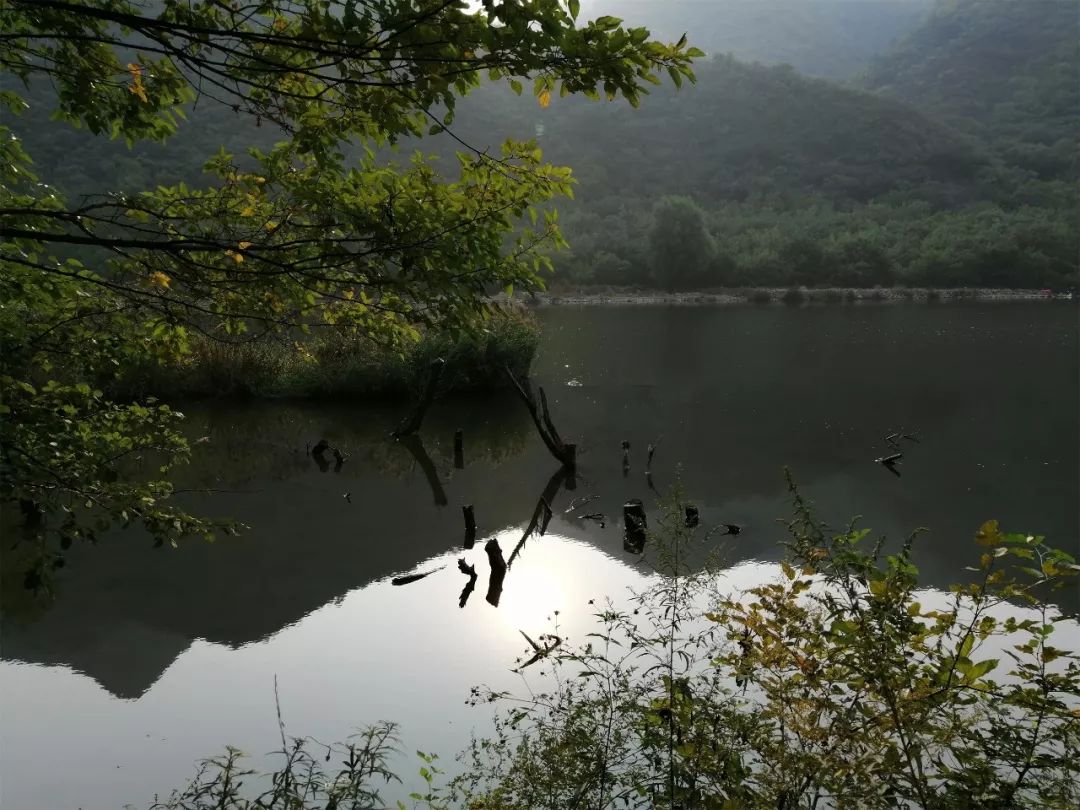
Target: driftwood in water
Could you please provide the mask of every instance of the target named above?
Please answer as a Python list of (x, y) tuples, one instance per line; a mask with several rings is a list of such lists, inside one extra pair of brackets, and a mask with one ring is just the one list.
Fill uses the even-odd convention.
[(563, 442), (552, 420), (545, 393), (542, 387), (538, 388), (539, 399), (534, 395), (528, 378), (519, 381), (508, 367), (504, 367), (504, 372), (528, 409), (538, 433), (546, 446), (555, 458), (564, 466), (572, 469), (576, 464), (576, 445)]
[(326, 473), (329, 468), (329, 461), (326, 457), (326, 451), (330, 449), (329, 443), (325, 438), (321, 438), (317, 443), (310, 451), (311, 456), (317, 465), (321, 472)]
[(458, 567), (461, 572), (469, 576), (469, 580), (463, 589), (459, 597), (459, 608), (464, 608), (470, 596), (474, 589), (478, 577), (475, 567), (466, 563), (463, 557), (457, 561)]
[(564, 514), (568, 514), (581, 508), (594, 501), (599, 499), (600, 496), (593, 494), (573, 499), (570, 504), (564, 512)]
[(887, 456), (875, 459), (875, 462), (883, 466), (896, 476), (900, 478), (901, 474), (900, 471), (895, 466), (903, 459), (903, 452), (898, 452)]
[(547, 483), (539, 498), (530, 521), (521, 538), (511, 553), (509, 558), (508, 565), (512, 565), (527, 540), (538, 528), (543, 520), (543, 531), (546, 531), (547, 525), (551, 515), (551, 506), (558, 491), (569, 479), (572, 473), (568, 467), (560, 467)]
[(462, 508), (465, 527), (465, 535), (463, 545), (464, 549), (472, 549), (475, 543), (476, 529), (476, 525), (473, 505), (464, 505)]
[(430, 571), (395, 578), (390, 581), (393, 586), (400, 586), (409, 584), (425, 578), (431, 574), (443, 569), (446, 566), (441, 566)]
[(463, 431), (459, 429), (454, 432), (453, 457), (453, 461), (455, 469), (464, 469), (463, 446)]
[(435, 466), (425, 449), (419, 437), (415, 435), (410, 435), (399, 439), (399, 443), (408, 450), (422, 471), (432, 491), (435, 504), (439, 506), (444, 506), (448, 504), (448, 499), (439, 479)]
[(518, 630), (521, 634), (531, 646), (534, 652), (533, 656), (511, 671), (519, 672), (529, 666), (536, 663), (547, 656), (561, 645), (562, 638), (553, 634), (544, 634), (539, 637), (543, 643), (539, 644), (528, 636), (524, 631)]
[(442, 358), (436, 358), (429, 366), (428, 374), (423, 391), (411, 415), (401, 422), (392, 434), (396, 438), (401, 438), (414, 434), (420, 427), (426, 412), (434, 399), (445, 363)]
[(496, 539), (491, 539), (485, 545), (485, 551), (488, 557), (490, 569), (489, 585), (486, 597), (486, 601), (496, 608), (499, 603), (508, 566), (504, 559), (500, 545)]
[(634, 498), (624, 503), (623, 508), (624, 536), (624, 549), (630, 553), (639, 554), (644, 550), (647, 531), (647, 519), (643, 503), (640, 499)]
[(622, 466), (623, 478), (628, 477), (630, 470), (630, 462), (629, 458), (630, 442), (627, 440), (622, 440)]
[(602, 513), (587, 513), (579, 516), (579, 520), (589, 520), (597, 522), (602, 530), (606, 525), (606, 516)]

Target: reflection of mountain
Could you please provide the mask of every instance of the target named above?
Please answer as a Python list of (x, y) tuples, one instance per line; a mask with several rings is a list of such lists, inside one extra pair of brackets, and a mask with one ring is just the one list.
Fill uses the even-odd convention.
[[(489, 487), (489, 466), (524, 449), (531, 427), (514, 400), (497, 400), (483, 408), (465, 400), (434, 410), (425, 426), (426, 452), (452, 500), (447, 508), (438, 508), (412, 454), (386, 437), (395, 414), (363, 408), (303, 407), (283, 404), (188, 409), (195, 433), (211, 435), (210, 443), (198, 445), (197, 464), (185, 471), (179, 487), (228, 489), (209, 498), (194, 493), (188, 496), (194, 509), (237, 518), (253, 528), (239, 537), (222, 537), (212, 545), (195, 539), (178, 549), (154, 549), (144, 536), (116, 532), (94, 548), (73, 548), (58, 582), (56, 603), (34, 616), (17, 590), (5, 598), (2, 651), (5, 658), (74, 666), (122, 697), (138, 697), (196, 637), (235, 646), (266, 637), (352, 589), (412, 567), (419, 561), (461, 543), (460, 501), (481, 486)], [(521, 490), (518, 498), (505, 491), (478, 510), (482, 531), (526, 520), (547, 472), (543, 471), (534, 491)], [(352, 454), (339, 473), (321, 472), (303, 448), (323, 436)], [(451, 433), (459, 424), (466, 429), (466, 469), (454, 471), (449, 454)], [(18, 563), (5, 549), (6, 563)]]
[[(866, 525), (895, 539), (919, 525), (934, 530), (917, 548), (928, 585), (946, 584), (973, 559), (972, 532), (984, 519), (999, 518), (1008, 529), (1040, 532), (1064, 547), (1077, 538), (1077, 383), (1075, 310), (1047, 305), (771, 309), (642, 308), (544, 311), (546, 336), (535, 374), (547, 387), (562, 436), (579, 440), (581, 462), (574, 492), (558, 491), (551, 502), (563, 530), (625, 560), (618, 518), (626, 498), (653, 499), (643, 478), (644, 446), (659, 441), (653, 468), (656, 487), (663, 492), (679, 474), (705, 525), (725, 520), (746, 528), (725, 543), (732, 560), (778, 557), (783, 531), (774, 521), (789, 514), (780, 467), (788, 464), (825, 517), (837, 523), (862, 513)], [(384, 438), (398, 414), (353, 406), (296, 406), (282, 403), (189, 410), (192, 431), (211, 437), (181, 486), (233, 489), (196, 504), (252, 525), (241, 537), (156, 550), (137, 535), (114, 534), (95, 548), (74, 549), (58, 583), (56, 603), (36, 616), (14, 613), (6, 592), (2, 647), (4, 658), (72, 665), (120, 696), (137, 697), (196, 637), (236, 647), (266, 637), (347, 592), (458, 548), (464, 533), (461, 504), (475, 504), (479, 549), (490, 532), (527, 523), (556, 465), (543, 448), (519, 402), (511, 398), (435, 408), (421, 434), (448, 503), (437, 506), (424, 471), (409, 451)], [(873, 464), (885, 432), (902, 426), (921, 432), (923, 443), (909, 449), (899, 480)], [(302, 448), (323, 436), (353, 453), (340, 472), (320, 472)], [(584, 511), (606, 513), (607, 526), (561, 518), (572, 497), (599, 495)], [(542, 537), (528, 542), (506, 581), (507, 593), (545, 549)], [(465, 470), (452, 468), (452, 433), (465, 429)], [(630, 474), (622, 477), (620, 441), (632, 441)], [(436, 576), (460, 577), (452, 567)]]

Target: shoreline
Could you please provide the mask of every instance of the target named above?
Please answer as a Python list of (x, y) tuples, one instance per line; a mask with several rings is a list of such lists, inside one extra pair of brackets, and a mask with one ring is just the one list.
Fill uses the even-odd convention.
[(903, 303), (913, 302), (928, 303), (969, 301), (990, 302), (1022, 302), (1071, 300), (1062, 296), (1047, 296), (1043, 291), (987, 288), (744, 288), (672, 293), (653, 290), (640, 290), (612, 287), (600, 289), (582, 289), (563, 292), (538, 293), (518, 300), (527, 307), (566, 306), (622, 306), (667, 305), (697, 306), (710, 305), (826, 304)]

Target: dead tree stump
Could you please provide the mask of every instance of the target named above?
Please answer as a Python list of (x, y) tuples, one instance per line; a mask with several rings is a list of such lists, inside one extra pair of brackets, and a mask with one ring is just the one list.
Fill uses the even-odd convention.
[(533, 392), (528, 378), (519, 381), (508, 367), (504, 367), (504, 372), (528, 409), (538, 433), (546, 446), (555, 458), (566, 468), (573, 469), (576, 464), (576, 445), (564, 442), (556, 429), (551, 416), (545, 392), (542, 387), (538, 388), (539, 399)]

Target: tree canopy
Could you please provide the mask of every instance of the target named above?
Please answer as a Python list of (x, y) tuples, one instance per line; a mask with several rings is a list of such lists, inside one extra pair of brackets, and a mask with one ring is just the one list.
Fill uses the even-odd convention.
[[(19, 502), (31, 522), (50, 516), (38, 539), (59, 535), (60, 550), (113, 524), (141, 524), (162, 543), (213, 527), (170, 506), (169, 467), (188, 452), (176, 412), (156, 402), (118, 403), (108, 395), (117, 370), (137, 359), (182, 356), (194, 334), (214, 341), (248, 341), (270, 332), (290, 339), (313, 330), (349, 330), (391, 347), (407, 345), (425, 327), (466, 330), (488, 315), (487, 292), (506, 287), (539, 288), (547, 260), (538, 248), (561, 244), (555, 211), (538, 206), (572, 190), (569, 170), (548, 165), (533, 142), (505, 142), (497, 152), (474, 149), (460, 139), (457, 172), (445, 176), (419, 152), (403, 166), (386, 163), (381, 151), (405, 137), (452, 131), (455, 101), (486, 80), (505, 82), (519, 94), (528, 82), (539, 107), (546, 107), (554, 93), (625, 99), (635, 106), (663, 73), (693, 79), (689, 61), (700, 53), (685, 43), (664, 44), (610, 16), (578, 23), (578, 0), (484, 1), (478, 8), (457, 0), (193, 0), (11, 0), (0, 9), (3, 104), (14, 115), (46, 84), (56, 91), (55, 127), (72, 126), (126, 142), (183, 140), (186, 118), (203, 105), (221, 105), (275, 136), (242, 156), (223, 150), (206, 156), (205, 179), (140, 190), (106, 188), (69, 202), (56, 187), (64, 178), (38, 177), (26, 146), (5, 122), (0, 130), (0, 410), (4, 501)], [(35, 584), (60, 558), (50, 551), (31, 578)]]

